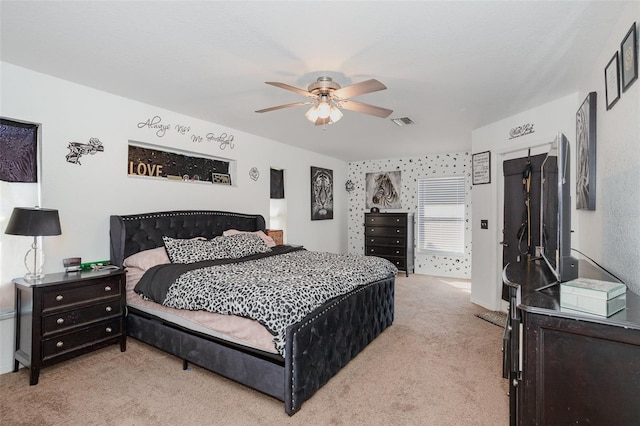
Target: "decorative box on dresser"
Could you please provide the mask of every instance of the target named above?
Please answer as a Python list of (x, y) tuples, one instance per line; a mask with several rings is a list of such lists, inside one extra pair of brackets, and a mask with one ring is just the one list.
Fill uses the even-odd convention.
[(414, 213), (365, 213), (365, 254), (384, 258), (392, 262), (398, 269), (406, 272), (407, 277), (410, 271), (414, 273), (414, 234), (413, 230), (414, 218)]
[(14, 358), (14, 372), (18, 372), (19, 363), (30, 369), (30, 385), (37, 385), (41, 368), (94, 350), (112, 344), (119, 343), (121, 352), (126, 350), (125, 316), (125, 277), (124, 270), (101, 271), (47, 274), (44, 278), (31, 282), (24, 279), (15, 279), (16, 297), (16, 340)]

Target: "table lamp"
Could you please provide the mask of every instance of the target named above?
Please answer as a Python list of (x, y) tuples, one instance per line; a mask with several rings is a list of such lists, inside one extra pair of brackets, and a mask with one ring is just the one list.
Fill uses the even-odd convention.
[[(40, 279), (45, 276), (42, 272), (42, 265), (44, 261), (44, 254), (42, 250), (38, 245), (38, 237), (42, 236), (61, 235), (61, 230), (58, 210), (41, 208), (37, 207), (31, 208), (18, 207), (14, 208), (5, 231), (6, 234), (28, 236), (33, 236), (34, 240), (30, 250), (28, 250), (23, 261), (28, 272), (24, 277), (28, 280), (35, 280)], [(32, 251), (33, 253), (33, 270), (28, 261)]]

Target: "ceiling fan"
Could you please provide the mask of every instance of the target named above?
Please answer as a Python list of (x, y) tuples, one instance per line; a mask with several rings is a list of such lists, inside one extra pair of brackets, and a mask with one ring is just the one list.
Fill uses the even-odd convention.
[(307, 91), (284, 83), (274, 82), (265, 82), (270, 85), (294, 92), (311, 99), (305, 102), (299, 102), (276, 106), (255, 111), (257, 114), (295, 106), (314, 105), (305, 115), (307, 119), (317, 125), (323, 125), (336, 122), (342, 118), (343, 114), (339, 108), (368, 114), (382, 118), (388, 117), (393, 111), (389, 109), (351, 100), (352, 97), (386, 89), (385, 85), (374, 79), (368, 80), (343, 87), (329, 77), (318, 77), (316, 82), (310, 84)]

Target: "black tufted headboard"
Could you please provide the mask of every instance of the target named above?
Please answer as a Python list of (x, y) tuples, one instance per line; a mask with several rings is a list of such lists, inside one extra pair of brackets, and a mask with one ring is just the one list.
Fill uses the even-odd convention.
[(174, 238), (185, 238), (204, 237), (209, 239), (221, 235), (225, 230), (232, 229), (247, 231), (265, 230), (266, 224), (263, 215), (216, 211), (172, 211), (127, 215), (111, 215), (110, 220), (110, 239), (111, 243), (110, 256), (111, 263), (121, 267), (125, 258), (135, 253), (145, 250), (163, 246), (162, 236), (168, 236)]

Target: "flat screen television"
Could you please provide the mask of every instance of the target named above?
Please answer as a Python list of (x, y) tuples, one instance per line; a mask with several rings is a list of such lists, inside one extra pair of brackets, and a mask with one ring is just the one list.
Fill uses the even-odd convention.
[(558, 133), (550, 148), (546, 158), (543, 162), (541, 168), (540, 236), (541, 249), (540, 253), (546, 264), (559, 282), (569, 281), (578, 277), (578, 261), (571, 256), (571, 219), (570, 150), (569, 141), (563, 133)]

